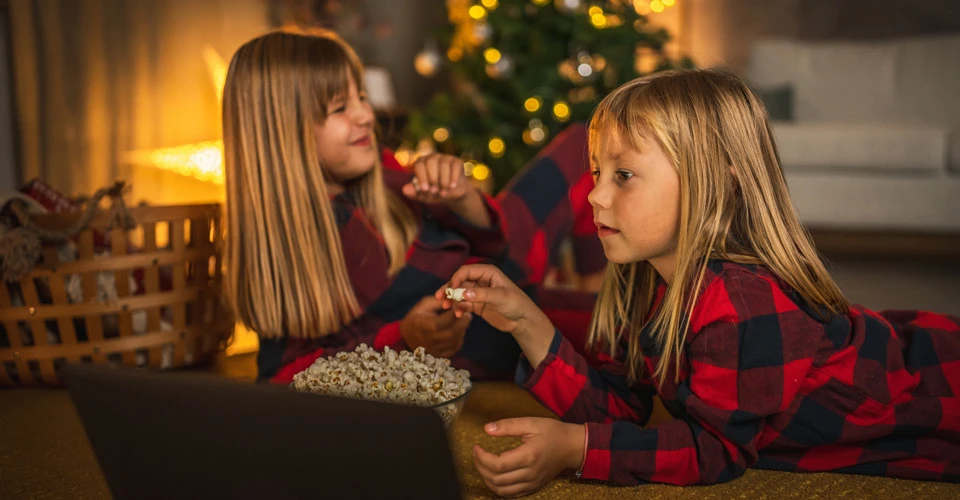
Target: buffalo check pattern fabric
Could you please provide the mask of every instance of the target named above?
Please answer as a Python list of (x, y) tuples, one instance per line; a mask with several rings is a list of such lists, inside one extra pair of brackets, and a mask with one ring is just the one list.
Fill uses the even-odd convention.
[[(318, 358), (354, 349), (362, 342), (381, 351), (386, 345), (397, 351), (408, 348), (400, 335), (400, 321), (423, 297), (432, 295), (464, 264), (479, 262), (495, 264), (532, 296), (547, 313), (568, 323), (563, 330), (573, 338), (583, 338), (596, 295), (543, 290), (540, 285), (564, 238), (572, 237), (577, 250), (578, 268), (583, 272), (600, 272), (606, 263), (592, 220), (592, 209), (586, 200), (585, 182), (592, 182), (588, 169), (586, 127), (576, 123), (559, 134), (495, 197), (484, 197), (493, 225), (489, 228), (476, 228), (443, 207), (420, 204), (404, 198), (399, 190), (413, 178), (386, 149), (382, 155), (384, 184), (408, 204), (419, 220), (419, 235), (408, 251), (406, 264), (395, 276), (388, 275), (389, 261), (384, 241), (349, 192), (332, 198), (348, 273), (364, 314), (337, 332), (317, 339), (286, 335), (278, 339), (261, 338), (258, 359), (259, 380), (288, 384), (294, 375), (310, 366)], [(475, 316), (465, 335), (463, 348), (451, 361), (454, 366), (469, 370), (475, 379), (510, 379), (516, 370), (520, 349), (514, 340)]]
[[(547, 358), (534, 370), (524, 359), (518, 368), (517, 381), (566, 422), (591, 422), (583, 477), (627, 485), (650, 482), (684, 485), (718, 483), (737, 478), (749, 467), (799, 472), (828, 471), (928, 480), (960, 482), (960, 318), (920, 311), (873, 311), (857, 306), (832, 317), (809, 305), (785, 283), (764, 268), (711, 261), (701, 296), (689, 317), (690, 327), (682, 362), (659, 389), (650, 379), (658, 354), (649, 331), (642, 332), (644, 375), (637, 384), (627, 385), (623, 360), (626, 344), (618, 346), (617, 355), (599, 364), (587, 361), (562, 334), (555, 333)], [(654, 395), (659, 395), (674, 419), (646, 429)]]

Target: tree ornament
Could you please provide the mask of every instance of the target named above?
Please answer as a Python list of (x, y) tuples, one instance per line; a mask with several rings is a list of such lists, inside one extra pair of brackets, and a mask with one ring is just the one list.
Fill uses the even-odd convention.
[(512, 75), (514, 68), (512, 58), (505, 54), (501, 54), (500, 58), (495, 63), (486, 65), (485, 70), (489, 77), (495, 79), (500, 79), (508, 77)]
[(582, 0), (555, 0), (555, 5), (558, 11), (567, 14), (573, 13), (579, 9), (583, 6)]
[(442, 62), (442, 57), (437, 48), (435, 42), (429, 42), (422, 51), (415, 56), (414, 63), (415, 70), (421, 75), (427, 77), (433, 77), (437, 72)]
[(485, 22), (479, 22), (474, 27), (472, 32), (474, 43), (478, 45), (488, 43), (493, 33), (493, 29), (489, 23)]

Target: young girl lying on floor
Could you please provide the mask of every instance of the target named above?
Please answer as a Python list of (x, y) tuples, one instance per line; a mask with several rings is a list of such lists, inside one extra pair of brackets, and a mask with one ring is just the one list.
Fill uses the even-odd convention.
[[(832, 471), (929, 480), (960, 481), (960, 319), (922, 311), (873, 311), (849, 303), (828, 274), (792, 206), (765, 111), (748, 87), (734, 76), (706, 69), (661, 73), (620, 87), (601, 102), (590, 125), (590, 148), (595, 186), (589, 196), (608, 264), (603, 287), (594, 311), (589, 343), (609, 356), (594, 369), (498, 269), (481, 265), (463, 266), (436, 295), (443, 299), (446, 287), (466, 287), (462, 303), (444, 299), (444, 307), (478, 315), (517, 340), (525, 356), (517, 375), (518, 382), (564, 420), (517, 418), (487, 424), (489, 434), (522, 436), (525, 444), (498, 456), (475, 447), (476, 468), (493, 491), (506, 497), (533, 492), (566, 468), (580, 477), (630, 485), (649, 481), (684, 485), (723, 482), (740, 476), (749, 467), (793, 471)], [(675, 419), (645, 429), (656, 394)]]

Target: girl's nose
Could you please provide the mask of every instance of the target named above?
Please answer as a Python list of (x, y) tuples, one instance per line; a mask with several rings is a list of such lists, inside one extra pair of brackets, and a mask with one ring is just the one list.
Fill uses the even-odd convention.
[(356, 106), (353, 116), (354, 123), (359, 126), (366, 127), (371, 126), (374, 120), (374, 112), (368, 102), (364, 101), (360, 101)]
[(606, 209), (610, 207), (610, 197), (609, 190), (601, 183), (596, 183), (588, 195), (588, 201), (594, 209)]

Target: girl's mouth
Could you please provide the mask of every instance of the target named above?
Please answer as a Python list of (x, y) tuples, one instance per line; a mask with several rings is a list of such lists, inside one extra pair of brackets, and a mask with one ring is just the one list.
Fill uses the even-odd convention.
[(362, 147), (367, 146), (371, 144), (371, 139), (369, 135), (368, 135), (353, 141), (350, 144), (354, 146), (358, 146)]

